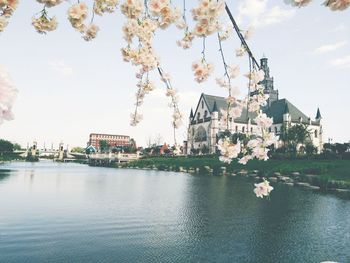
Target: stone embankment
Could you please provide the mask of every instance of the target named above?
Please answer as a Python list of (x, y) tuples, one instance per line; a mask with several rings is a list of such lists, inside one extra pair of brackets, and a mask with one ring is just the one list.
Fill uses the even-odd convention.
[(317, 185), (318, 180), (318, 175), (304, 175), (297, 172), (293, 172), (288, 175), (283, 175), (279, 172), (275, 172), (271, 175), (264, 176), (257, 170), (250, 171), (244, 170), (237, 171), (233, 172), (228, 170), (225, 166), (213, 168), (207, 165), (200, 167), (187, 167), (189, 168), (174, 166), (168, 166), (170, 167), (163, 166), (161, 167), (153, 165), (145, 167), (131, 166), (124, 166), (118, 166), (118, 168), (127, 168), (149, 170), (171, 171), (178, 172), (194, 174), (208, 174), (230, 176), (239, 176), (246, 177), (258, 182), (265, 178), (272, 183), (279, 183), (284, 184), (290, 186), (294, 186), (312, 190), (315, 191), (323, 191), (332, 192), (350, 195), (350, 189), (337, 188), (333, 186), (339, 185), (340, 182), (332, 181), (326, 186), (321, 185)]

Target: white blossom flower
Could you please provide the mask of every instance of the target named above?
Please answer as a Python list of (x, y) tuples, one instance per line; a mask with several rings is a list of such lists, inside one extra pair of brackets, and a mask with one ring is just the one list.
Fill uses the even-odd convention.
[(4, 30), (8, 24), (8, 22), (6, 18), (1, 16), (0, 17), (0, 32), (3, 32)]
[(225, 41), (225, 40), (229, 39), (229, 38), (232, 34), (232, 26), (227, 26), (225, 29), (219, 32), (219, 38), (221, 41)]
[(258, 127), (265, 129), (270, 127), (273, 123), (273, 122), (272, 118), (268, 117), (265, 113), (260, 113), (254, 120), (257, 124)]
[(143, 3), (139, 0), (125, 0), (123, 4), (121, 6), (121, 10), (124, 15), (131, 19), (136, 19), (140, 16), (143, 11)]
[(94, 24), (90, 24), (87, 28), (85, 32), (83, 37), (85, 41), (90, 41), (95, 38), (96, 38), (97, 33), (99, 29), (99, 27), (98, 26)]
[(241, 48), (236, 49), (236, 55), (237, 57), (241, 57), (244, 56), (245, 52), (246, 54), (246, 49), (243, 47), (239, 47)]
[(114, 12), (116, 8), (119, 3), (119, 0), (95, 0), (94, 5), (94, 9), (93, 9), (96, 14), (101, 16), (104, 13), (112, 13)]
[(52, 7), (58, 5), (64, 1), (62, 0), (37, 0), (37, 2), (38, 2), (45, 5), (47, 7)]
[(227, 65), (228, 71), (228, 73), (231, 78), (235, 78), (239, 75), (240, 71), (240, 69), (238, 65), (229, 65), (228, 67)]
[(238, 162), (241, 164), (245, 165), (250, 160), (254, 158), (250, 155), (245, 155), (241, 158), (240, 158)]
[(247, 28), (249, 29), (245, 31), (244, 34), (244, 38), (245, 40), (249, 40), (251, 38), (254, 33), (254, 27), (250, 26), (252, 27)]
[(197, 22), (194, 30), (194, 34), (201, 37), (204, 36), (208, 36), (220, 30), (220, 26), (219, 19), (220, 16), (224, 10), (225, 4), (223, 0), (213, 1), (203, 0), (199, 0), (199, 6), (193, 9), (192, 8), (192, 13), (193, 19)]
[(87, 17), (88, 8), (86, 4), (83, 2), (71, 6), (68, 10), (68, 18), (72, 26), (76, 29), (81, 32), (85, 32), (84, 31), (86, 27), (84, 23), (84, 22)]
[(17, 89), (15, 88), (13, 83), (8, 73), (4, 67), (0, 65), (0, 124), (5, 120), (13, 120), (12, 107), (17, 96)]
[(265, 178), (264, 181), (258, 184), (254, 184), (255, 186), (254, 193), (255, 193), (257, 197), (263, 198), (267, 196), (269, 196), (270, 192), (274, 189)]
[(293, 6), (297, 6), (299, 7), (304, 6), (310, 3), (313, 0), (285, 0), (286, 5), (287, 4), (291, 4)]
[(135, 113), (133, 113), (129, 116), (131, 116), (131, 120), (130, 124), (131, 126), (135, 126), (142, 120), (143, 116), (141, 114)]
[(237, 158), (239, 153), (241, 152), (241, 147), (240, 140), (239, 142), (238, 140), (236, 144), (232, 143), (229, 137), (225, 137), (225, 138), (219, 140), (217, 145), (221, 155), (220, 155), (219, 159), (224, 162), (229, 163), (233, 160), (231, 159)]
[(332, 11), (341, 11), (347, 9), (350, 5), (350, 0), (326, 0), (325, 5), (329, 7)]
[(200, 60), (202, 61), (197, 61), (192, 64), (192, 70), (194, 71), (195, 79), (198, 83), (205, 82), (213, 71), (214, 67), (213, 64), (205, 62), (204, 60)]
[(184, 37), (180, 40), (177, 41), (177, 44), (178, 46), (184, 48), (182, 49), (187, 49), (191, 47), (192, 46), (192, 42), (194, 38), (194, 35), (190, 32), (186, 32)]
[(55, 17), (51, 18), (46, 17), (48, 16), (43, 15), (37, 18), (33, 17), (32, 20), (32, 24), (38, 33), (42, 34), (46, 34), (48, 31), (52, 31), (56, 29), (57, 27), (57, 21)]

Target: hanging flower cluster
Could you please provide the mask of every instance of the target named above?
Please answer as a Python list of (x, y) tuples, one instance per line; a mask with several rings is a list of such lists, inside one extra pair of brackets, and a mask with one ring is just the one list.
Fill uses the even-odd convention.
[(207, 63), (203, 58), (202, 60), (194, 62), (192, 65), (192, 69), (194, 72), (195, 80), (199, 83), (206, 81), (210, 75), (213, 71), (214, 67), (213, 64), (209, 63)]
[[(68, 19), (70, 22), (73, 28), (74, 28), (81, 33), (84, 40), (89, 41), (95, 38), (99, 29), (99, 27), (91, 22), (87, 27), (85, 20), (87, 19), (88, 13), (88, 8), (86, 4), (82, 2), (71, 6), (68, 10)], [(99, 5), (95, 3), (95, 6)]]
[(12, 108), (14, 102), (17, 96), (17, 90), (14, 86), (7, 71), (6, 70), (3, 66), (0, 66), (0, 125), (5, 120), (9, 121), (13, 119)]
[(184, 49), (188, 49), (192, 46), (192, 42), (194, 38), (194, 37), (193, 33), (192, 33), (187, 30), (186, 32), (185, 30), (185, 34), (184, 37), (180, 40), (177, 41), (177, 44), (178, 46), (183, 48)]
[(182, 122), (182, 115), (179, 110), (178, 105), (178, 98), (176, 89), (173, 88), (170, 81), (170, 75), (163, 72), (157, 55), (155, 54), (153, 46), (153, 39), (157, 29), (165, 29), (172, 24), (182, 27), (180, 22), (181, 18), (181, 14), (177, 8), (172, 6), (170, 0), (155, 0), (145, 1), (144, 6), (141, 1), (133, 0), (126, 0), (121, 6), (122, 13), (126, 16), (127, 20), (123, 27), (124, 38), (128, 45), (121, 49), (123, 60), (131, 63), (135, 66), (139, 67), (140, 71), (136, 75), (142, 80), (143, 76), (146, 76), (146, 85), (141, 85), (138, 89), (136, 96), (135, 111), (131, 115), (131, 124), (136, 125), (140, 122), (141, 116), (138, 112), (138, 108), (142, 103), (145, 95), (154, 89), (154, 85), (149, 85), (150, 81), (148, 80), (149, 72), (155, 69), (157, 69), (162, 80), (166, 87), (166, 96), (172, 100), (169, 106), (173, 108), (172, 123), (174, 129), (178, 128)]
[(264, 181), (258, 184), (254, 184), (255, 186), (254, 192), (256, 195), (256, 196), (261, 198), (268, 197), (270, 193), (274, 188), (268, 184), (270, 183), (265, 179), (264, 180)]
[(33, 17), (32, 20), (32, 24), (38, 33), (45, 34), (49, 31), (52, 31), (56, 29), (57, 27), (57, 22), (56, 17), (51, 17), (53, 18), (48, 17), (45, 7), (42, 11), (40, 16), (38, 17)]
[(0, 32), (3, 32), (7, 25), (8, 25), (8, 21), (11, 16), (16, 9), (18, 4), (18, 0), (0, 0)]
[[(350, 0), (326, 0), (324, 3), (324, 5), (328, 7), (333, 11), (341, 11), (347, 9), (350, 5)], [(311, 2), (313, 0), (285, 0), (286, 4), (292, 4), (290, 5), (300, 7), (305, 6)]]
[(219, 140), (218, 143), (218, 150), (219, 150), (221, 154), (219, 158), (220, 160), (221, 161), (225, 163), (231, 163), (232, 159), (237, 158), (241, 151), (241, 145), (239, 139), (235, 145), (232, 141), (231, 141), (229, 137), (225, 137), (225, 138)]
[(47, 7), (53, 7), (58, 5), (64, 1), (62, 0), (37, 0), (37, 2), (38, 2), (45, 5)]
[(74, 28), (80, 32), (84, 32), (85, 28), (86, 28), (85, 23), (85, 21), (88, 15), (88, 9), (87, 5), (83, 2), (71, 6), (68, 10), (68, 19), (70, 22), (73, 28)]
[(192, 8), (192, 12), (193, 20), (197, 22), (193, 31), (196, 36), (203, 37), (208, 36), (220, 30), (219, 17), (223, 13), (225, 6), (225, 2), (222, 0), (215, 1), (207, 0), (199, 0), (199, 6), (193, 9)]
[(149, 9), (151, 13), (151, 15), (157, 18), (158, 22), (160, 28), (164, 29), (170, 26), (171, 24), (176, 23), (176, 25), (180, 28), (184, 27), (184, 24), (182, 20), (180, 20), (181, 14), (180, 10), (178, 8), (174, 7), (171, 6), (170, 0), (150, 0), (149, 7)]
[(341, 11), (347, 9), (350, 5), (350, 0), (327, 0), (325, 3), (325, 5), (329, 7), (332, 11)]
[(95, 0), (93, 9), (94, 13), (101, 16), (105, 13), (112, 13), (116, 10), (118, 3), (119, 5), (119, 0)]

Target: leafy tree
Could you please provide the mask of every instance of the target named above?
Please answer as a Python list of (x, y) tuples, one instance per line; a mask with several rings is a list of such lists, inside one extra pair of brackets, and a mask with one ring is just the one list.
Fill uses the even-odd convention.
[(300, 144), (305, 145), (308, 140), (310, 141), (311, 140), (310, 133), (308, 130), (308, 126), (303, 124), (297, 124), (293, 126), (289, 128), (288, 128), (284, 131), (285, 135), (285, 141), (286, 139), (288, 149), (292, 152), (295, 153), (297, 152), (297, 148), (298, 144)]
[(0, 140), (0, 154), (8, 153), (12, 153), (14, 149), (14, 145), (9, 141), (1, 139)]
[(347, 151), (349, 150), (349, 144), (347, 143), (342, 143), (344, 144), (338, 143), (336, 143), (335, 146), (335, 150), (337, 154), (342, 155)]
[(100, 151), (103, 152), (108, 152), (110, 147), (110, 146), (106, 140), (101, 140), (99, 141)]
[(19, 144), (15, 143), (13, 145), (13, 149), (14, 151), (19, 150), (23, 149), (22, 148)]
[(85, 153), (86, 150), (84, 148), (80, 147), (75, 147), (71, 149), (71, 152), (80, 153)]

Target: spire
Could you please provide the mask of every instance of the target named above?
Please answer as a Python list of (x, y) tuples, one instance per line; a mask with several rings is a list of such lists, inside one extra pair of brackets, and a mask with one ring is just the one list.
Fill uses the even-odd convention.
[(217, 106), (216, 101), (214, 101), (214, 105), (212, 111), (213, 112), (218, 112), (218, 110)]
[(316, 118), (315, 119), (317, 120), (322, 118), (319, 108), (317, 110)]
[(191, 108), (190, 117), (192, 120), (193, 116), (193, 109)]

